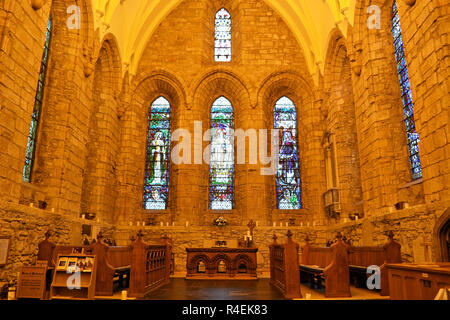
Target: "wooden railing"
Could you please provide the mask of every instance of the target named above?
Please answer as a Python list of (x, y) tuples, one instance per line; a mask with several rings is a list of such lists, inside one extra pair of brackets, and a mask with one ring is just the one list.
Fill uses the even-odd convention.
[(278, 244), (276, 234), (273, 238), (274, 242), (269, 246), (270, 254), (270, 284), (275, 287), (283, 293), (286, 299), (302, 298), (300, 287), (300, 283), (298, 265), (298, 255), (299, 245), (292, 240), (292, 234), (289, 229), (287, 236), (288, 238), (286, 244)]
[(172, 247), (167, 238), (160, 244), (148, 244), (142, 241), (142, 233), (139, 233), (136, 240), (131, 244), (131, 264), (130, 279), (129, 296), (143, 299), (147, 293), (161, 286), (170, 282), (170, 268)]

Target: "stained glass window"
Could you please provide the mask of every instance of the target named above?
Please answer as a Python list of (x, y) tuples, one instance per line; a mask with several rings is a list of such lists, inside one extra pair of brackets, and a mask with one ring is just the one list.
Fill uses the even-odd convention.
[(211, 135), (210, 158), (210, 184), (209, 197), (210, 209), (217, 210), (231, 210), (234, 206), (234, 116), (232, 104), (229, 100), (222, 96), (217, 99), (213, 104), (211, 110)]
[(215, 62), (231, 62), (231, 18), (230, 13), (226, 9), (222, 8), (216, 13), (215, 22)]
[(164, 210), (168, 208), (169, 188), (170, 153), (171, 131), (171, 106), (168, 100), (163, 97), (159, 97), (153, 102), (148, 118), (148, 124), (146, 154), (145, 179), (144, 184), (144, 196), (143, 200), (145, 209), (150, 210)]
[(277, 166), (275, 175), (276, 187), (277, 208), (287, 210), (301, 209), (301, 190), (299, 164), (297, 136), (297, 117), (296, 108), (293, 102), (288, 97), (282, 97), (277, 102), (274, 108), (274, 129), (278, 129), (278, 153)]
[(45, 81), (48, 65), (48, 59), (52, 30), (52, 18), (50, 15), (48, 22), (46, 33), (43, 53), (36, 92), (35, 96), (35, 100), (29, 133), (24, 167), (23, 170), (23, 181), (27, 182), (31, 182), (32, 169), (34, 164), (38, 129), (40, 120), (40, 116), (42, 108)]
[(404, 118), (406, 126), (407, 139), (412, 177), (413, 180), (422, 178), (422, 171), (419, 153), (419, 141), (420, 143), (419, 135), (416, 131), (414, 116), (414, 105), (411, 92), (407, 65), (402, 37), (402, 31), (396, 1), (394, 1), (392, 16), (392, 32), (394, 40), (395, 54), (397, 65), (397, 69), (401, 90), (403, 104)]

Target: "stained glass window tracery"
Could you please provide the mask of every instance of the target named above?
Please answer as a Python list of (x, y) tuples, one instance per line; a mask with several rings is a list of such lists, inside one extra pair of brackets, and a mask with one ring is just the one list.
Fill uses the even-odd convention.
[(297, 134), (297, 115), (294, 103), (288, 98), (284, 96), (277, 101), (274, 108), (274, 129), (278, 130), (278, 136), (277, 151), (278, 157), (275, 178), (276, 186), (277, 209), (290, 210), (301, 209), (301, 185), (299, 165)]
[(231, 15), (225, 8), (221, 8), (216, 14), (215, 21), (215, 62), (231, 62)]
[(402, 37), (402, 31), (396, 1), (394, 1), (392, 16), (392, 32), (394, 40), (395, 54), (397, 65), (397, 69), (401, 90), (403, 104), (404, 118), (406, 127), (407, 139), (410, 160), (410, 164), (412, 175), (412, 179), (415, 180), (422, 178), (422, 171), (418, 145), (420, 141), (419, 135), (416, 131), (414, 116), (414, 103), (412, 97), (408, 71)]
[(148, 119), (147, 143), (146, 150), (146, 163), (145, 170), (144, 193), (143, 201), (145, 210), (164, 210), (168, 208), (169, 190), (169, 185), (171, 130), (171, 106), (168, 100), (161, 96), (152, 103)]
[(40, 121), (42, 108), (46, 74), (48, 67), (48, 58), (51, 39), (52, 31), (52, 17), (50, 16), (48, 21), (43, 52), (38, 80), (38, 83), (35, 96), (35, 100), (29, 133), (25, 158), (25, 162), (23, 170), (23, 181), (27, 182), (31, 182), (32, 171), (34, 163), (37, 139), (37, 133)]
[(222, 96), (217, 99), (213, 104), (211, 110), (211, 135), (210, 158), (210, 171), (209, 208), (215, 210), (231, 210), (234, 206), (234, 114), (232, 105), (229, 100)]

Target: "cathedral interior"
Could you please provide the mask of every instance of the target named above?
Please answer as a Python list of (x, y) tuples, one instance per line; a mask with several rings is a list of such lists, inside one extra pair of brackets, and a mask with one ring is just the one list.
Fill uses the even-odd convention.
[[(0, 0), (0, 239), (8, 245), (0, 253), (0, 283), (17, 285), (20, 267), (37, 264), (41, 241), (48, 238), (58, 246), (88, 246), (97, 240), (119, 248), (141, 239), (150, 243), (156, 239), (171, 239), (171, 278), (187, 276), (193, 267), (188, 262), (191, 248), (257, 248), (254, 258), (255, 278), (271, 278), (273, 239), (326, 248), (342, 240), (350, 247), (381, 247), (390, 239), (401, 245), (401, 262), (407, 264), (433, 264), (450, 262), (450, 111), (449, 48), (450, 2), (445, 0), (131, 0)], [(215, 268), (231, 268), (226, 257)], [(450, 279), (450, 264), (445, 272)]]

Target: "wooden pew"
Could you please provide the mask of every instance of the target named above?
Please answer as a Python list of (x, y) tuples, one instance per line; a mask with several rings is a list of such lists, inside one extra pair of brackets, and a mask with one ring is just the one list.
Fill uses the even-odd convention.
[(292, 240), (292, 234), (290, 229), (287, 234), (288, 238), (286, 244), (278, 244), (276, 235), (272, 236), (274, 241), (269, 247), (270, 255), (270, 284), (275, 287), (283, 293), (286, 299), (294, 299), (302, 297), (300, 287), (300, 276), (298, 270), (298, 257), (299, 245)]
[(172, 246), (168, 238), (163, 238), (163, 241), (159, 244), (147, 244), (142, 240), (143, 236), (142, 231), (138, 232), (137, 239), (130, 245), (131, 249), (131, 262), (129, 294), (130, 297), (134, 297), (139, 299), (143, 299), (147, 293), (160, 287), (170, 282), (170, 270)]
[(395, 241), (393, 232), (391, 231), (388, 236), (388, 242), (382, 246), (364, 246), (360, 247), (350, 246), (349, 251), (349, 267), (351, 279), (356, 282), (357, 286), (367, 288), (367, 267), (372, 266), (376, 266), (380, 267), (381, 285), (381, 296), (389, 296), (389, 284), (387, 276), (386, 267), (386, 263), (401, 263), (401, 245)]
[(399, 264), (386, 264), (386, 271), (390, 288), (390, 296), (391, 300), (434, 300), (440, 289), (446, 288), (450, 288), (450, 263), (438, 262), (440, 263), (416, 264), (409, 264), (405, 263)]
[(102, 233), (100, 232), (97, 237), (97, 241), (93, 244), (89, 246), (92, 252), (97, 258), (97, 271), (95, 293), (96, 296), (112, 296), (114, 289), (114, 279), (118, 277), (119, 285), (126, 287), (129, 285), (122, 283), (125, 276), (128, 284), (129, 282), (131, 263), (131, 246), (119, 247), (115, 247), (109, 246), (104, 243)]
[(309, 281), (312, 287), (316, 284), (320, 288), (323, 279), (325, 283), (325, 297), (351, 297), (349, 278), (348, 252), (349, 248), (342, 240), (342, 235), (338, 233), (337, 238), (337, 242), (330, 247), (313, 247), (309, 245), (309, 240), (307, 237), (305, 246), (302, 247), (302, 257), (300, 267), (300, 276), (302, 282)]

